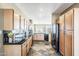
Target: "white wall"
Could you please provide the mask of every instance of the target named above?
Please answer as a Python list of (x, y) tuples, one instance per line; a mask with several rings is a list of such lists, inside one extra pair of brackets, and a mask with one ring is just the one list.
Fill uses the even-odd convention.
[(79, 8), (75, 8), (74, 15), (75, 15), (74, 18), (74, 56), (79, 56)]
[(20, 15), (25, 16), (19, 8), (13, 3), (0, 3), (0, 9), (14, 9), (14, 12)]
[(24, 4), (19, 3), (17, 4), (16, 2), (16, 4), (25, 14), (28, 18), (28, 19), (32, 19), (34, 24), (51, 24), (52, 17), (50, 16), (52, 16), (52, 12), (54, 12), (58, 7), (62, 5), (62, 3), (22, 3)]
[(4, 55), (3, 51), (4, 53), (3, 48), (3, 42), (2, 38), (3, 38), (2, 34), (2, 30), (0, 30), (0, 56), (3, 56)]
[(51, 24), (52, 16), (51, 18), (51, 14), (50, 16), (48, 15), (47, 17), (35, 18), (33, 20), (33, 24)]

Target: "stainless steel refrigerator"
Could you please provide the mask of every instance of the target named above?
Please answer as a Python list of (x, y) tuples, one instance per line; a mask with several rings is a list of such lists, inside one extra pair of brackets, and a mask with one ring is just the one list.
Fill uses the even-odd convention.
[(59, 24), (53, 24), (52, 27), (53, 25), (52, 30), (53, 30), (52, 35), (53, 33), (52, 38), (52, 47), (57, 51), (55, 52), (59, 52), (59, 35), (60, 29), (59, 28)]

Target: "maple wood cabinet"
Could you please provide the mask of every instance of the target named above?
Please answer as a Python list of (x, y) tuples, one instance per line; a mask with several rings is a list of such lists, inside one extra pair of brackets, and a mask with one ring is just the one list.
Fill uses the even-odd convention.
[(26, 40), (22, 45), (21, 50), (22, 48), (22, 56), (26, 56), (27, 52), (26, 47), (27, 49)]
[(20, 15), (16, 14), (14, 14), (14, 29), (16, 30), (20, 29)]
[(59, 50), (62, 55), (65, 55), (65, 41), (64, 37), (65, 37), (64, 33), (65, 21), (64, 23), (65, 19), (64, 21), (64, 15), (61, 15), (59, 18), (60, 31), (60, 35), (59, 46), (60, 47)]
[[(60, 30), (60, 40), (59, 41), (60, 47), (59, 50), (60, 48), (60, 53), (63, 55), (68, 56), (77, 55), (75, 56), (79, 55), (79, 50), (78, 52), (79, 48), (79, 45), (78, 47), (79, 43), (79, 35), (78, 37), (79, 33), (79, 8), (72, 8), (72, 9), (63, 14), (64, 15), (64, 19), (63, 16), (61, 15), (59, 19), (60, 29), (64, 28), (63, 29), (65, 30)], [(64, 20), (61, 20), (62, 17)], [(64, 23), (64, 27), (63, 25)], [(62, 25), (61, 26), (61, 24), (62, 24)]]
[(27, 39), (25, 39), (27, 40), (23, 42), (25, 43), (19, 44), (12, 44), (14, 45), (10, 44), (8, 44), (6, 45), (5, 43), (4, 48), (4, 55), (7, 56), (27, 56), (29, 52), (31, 47), (32, 47), (32, 36), (31, 36)]
[(74, 55), (72, 54), (73, 50), (72, 52), (73, 47), (72, 49), (73, 43), (72, 43), (73, 29), (73, 24), (74, 26), (73, 21), (73, 9), (70, 10), (65, 13), (66, 14), (61, 15), (59, 19), (60, 29), (60, 38), (59, 42), (60, 46), (60, 52), (62, 55), (69, 56)]
[(65, 21), (64, 17), (65, 19), (64, 15), (61, 15), (59, 18), (59, 19), (60, 31), (64, 31)]
[(7, 56), (21, 56), (21, 45), (4, 45), (4, 55)]
[(13, 24), (14, 14), (14, 10), (12, 9), (0, 9), (0, 29), (5, 30), (12, 30), (14, 26)]
[(21, 17), (21, 29), (24, 30), (25, 28), (25, 21), (24, 17)]
[(60, 31), (60, 37), (59, 46), (60, 46), (59, 50), (62, 55), (65, 55), (65, 38), (64, 31)]
[(73, 24), (74, 26), (73, 21), (74, 20), (73, 16), (74, 18), (73, 14), (74, 16), (73, 10), (75, 9), (73, 9), (69, 10), (66, 14), (65, 12), (65, 55), (69, 56), (73, 55), (72, 52), (73, 47), (72, 49), (73, 44), (72, 42), (73, 36), (73, 31), (74, 33), (73, 28)]
[(5, 30), (11, 30), (16, 29), (14, 30), (23, 29), (24, 31), (25, 27), (25, 22), (23, 21), (25, 21), (24, 17), (22, 17), (19, 15), (15, 13), (13, 9), (0, 9), (0, 29)]
[(30, 44), (29, 42), (30, 45), (30, 49), (32, 47), (33, 41), (32, 42), (32, 37), (30, 37), (30, 42), (29, 40)]
[(19, 15), (13, 12), (15, 11), (12, 9), (0, 9), (0, 29), (5, 30), (11, 30), (16, 29), (20, 29), (20, 25), (21, 27), (20, 22), (20, 15)]
[(33, 40), (44, 40), (44, 34), (40, 33), (35, 34), (33, 36)]
[(72, 54), (72, 31), (66, 31), (65, 34), (65, 56), (71, 56)]
[(73, 18), (74, 20), (73, 16), (74, 18), (73, 9), (72, 9), (70, 10), (69, 11), (65, 13), (65, 30), (73, 30), (73, 24), (74, 26), (73, 22)]
[(32, 48), (32, 44), (33, 40), (32, 42), (32, 36), (30, 37), (29, 38), (26, 44), (27, 44), (27, 55), (29, 53), (31, 46)]

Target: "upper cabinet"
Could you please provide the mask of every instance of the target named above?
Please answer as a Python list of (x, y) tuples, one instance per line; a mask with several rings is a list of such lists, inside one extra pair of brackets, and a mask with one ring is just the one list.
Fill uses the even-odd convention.
[(64, 30), (64, 15), (61, 15), (59, 18), (60, 30)]
[(5, 9), (4, 12), (4, 30), (12, 30), (13, 28), (13, 21), (14, 11), (10, 9)]
[(3, 15), (4, 17), (4, 13), (3, 9), (0, 9), (0, 29), (3, 30), (4, 24), (4, 18)]
[(0, 29), (5, 30), (12, 30), (13, 28), (13, 22), (14, 10), (12, 9), (0, 9)]
[(0, 29), (3, 30), (14, 30), (12, 29), (17, 30), (25, 30), (27, 26), (27, 22), (24, 17), (16, 13), (15, 12), (13, 9), (0, 9)]
[(14, 14), (14, 28), (15, 30), (19, 30), (20, 28), (20, 17), (22, 17), (17, 14)]
[(73, 25), (72, 27), (73, 23), (73, 9), (72, 9), (66, 13), (65, 14), (65, 29), (68, 30), (73, 30)]
[(25, 28), (25, 21), (24, 17), (21, 17), (21, 29), (24, 30)]

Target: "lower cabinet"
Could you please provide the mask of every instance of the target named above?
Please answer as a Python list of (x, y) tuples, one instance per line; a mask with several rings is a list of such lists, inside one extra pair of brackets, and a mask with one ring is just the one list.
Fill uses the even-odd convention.
[(29, 40), (26, 40), (26, 42), (22, 44), (22, 56), (26, 56), (29, 52), (31, 47), (32, 47), (32, 36), (27, 39)]
[(22, 56), (26, 56), (27, 52), (26, 47), (27, 49), (26, 42), (24, 42), (21, 47), (22, 51)]
[(32, 45), (32, 37), (33, 36), (29, 37), (28, 41), (26, 42), (27, 48), (26, 46), (27, 54), (28, 54)]
[(44, 34), (40, 33), (39, 34), (37, 33), (33, 35), (33, 40), (38, 40), (36, 41), (43, 40), (44, 40)]
[(65, 34), (66, 32), (65, 37), (65, 56), (72, 56), (72, 31), (66, 31)]
[[(60, 45), (59, 43), (60, 47), (60, 53), (65, 56), (72, 56), (72, 51), (73, 53), (72, 48), (73, 44), (72, 41), (73, 37), (72, 39), (73, 32), (72, 34), (73, 31), (67, 31), (63, 32), (65, 31), (60, 31), (60, 43), (59, 41)], [(64, 33), (65, 33), (65, 34), (64, 35)]]
[(4, 55), (7, 56), (21, 56), (21, 45), (4, 45)]
[(30, 37), (29, 45), (30, 49), (32, 45), (32, 37)]
[(28, 43), (26, 49), (27, 53), (26, 56), (29, 52), (29, 50), (30, 48)]
[(60, 36), (59, 47), (60, 47), (59, 50), (62, 55), (65, 55), (65, 38), (64, 31), (60, 31)]
[(4, 55), (7, 56), (26, 56), (29, 52), (32, 45), (32, 36), (27, 39), (29, 40), (27, 40), (22, 44), (12, 44), (14, 45), (10, 44), (12, 45), (8, 44), (6, 45), (5, 43), (4, 48)]

